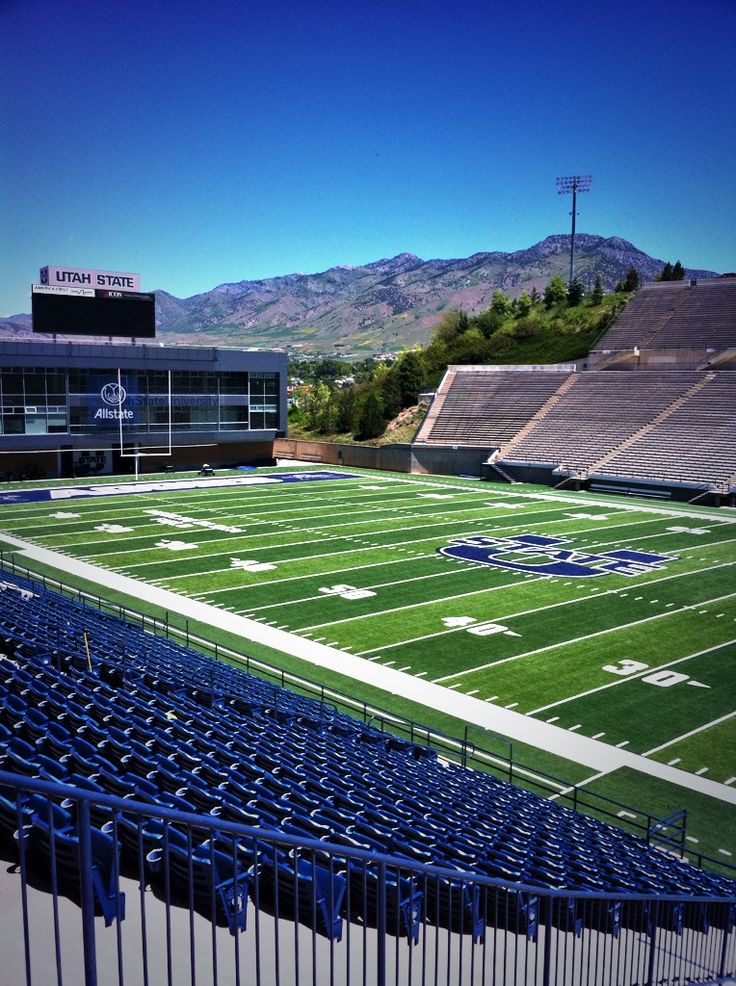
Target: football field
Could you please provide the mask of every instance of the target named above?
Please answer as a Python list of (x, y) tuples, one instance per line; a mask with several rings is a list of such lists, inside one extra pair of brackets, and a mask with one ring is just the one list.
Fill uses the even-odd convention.
[(520, 486), (502, 486), (471, 479), (372, 473), (349, 470), (266, 470), (229, 480), (153, 484), (149, 492), (130, 492), (134, 485), (76, 489), (74, 496), (58, 488), (47, 498), (0, 497), (0, 530), (18, 539), (135, 579), (140, 584), (164, 589), (330, 647), (436, 684), (478, 701), (659, 762), (730, 788), (736, 785), (736, 515), (729, 511)]

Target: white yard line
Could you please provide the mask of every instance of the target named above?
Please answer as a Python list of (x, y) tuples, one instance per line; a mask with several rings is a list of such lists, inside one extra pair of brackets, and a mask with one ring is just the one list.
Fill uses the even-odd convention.
[[(411, 577), (387, 582), (371, 583), (360, 588), (373, 590), (390, 588), (396, 586), (402, 586), (414, 582), (450, 576), (457, 576), (465, 574), (458, 569), (451, 570)], [(279, 608), (321, 600), (325, 600), (330, 597), (322, 593), (315, 595), (291, 599), (286, 601), (251, 607), (241, 612), (259, 612), (273, 608)], [(414, 557), (397, 559), (391, 563), (402, 562), (408, 562), (435, 557), (434, 553)], [(331, 579), (335, 573), (331, 572), (324, 576), (301, 576), (297, 578), (318, 578)], [(380, 615), (394, 610), (384, 610), (373, 614)], [(344, 571), (360, 571), (362, 567), (343, 570)], [(436, 602), (441, 602), (446, 597), (442, 597)], [(378, 567), (382, 567), (384, 563), (379, 563)], [(278, 582), (287, 580), (273, 580)], [(331, 624), (322, 624), (326, 626)]]
[[(479, 589), (446, 597), (440, 600), (423, 600), (407, 604), (403, 606), (385, 610), (377, 611), (359, 616), (349, 616), (336, 620), (306, 628), (309, 629), (314, 629), (318, 627), (335, 625), (348, 622), (359, 619), (368, 619), (375, 616), (382, 616), (386, 614), (416, 607), (421, 607), (458, 599), (464, 596), (471, 596), (490, 590), (484, 589)], [(484, 567), (482, 562), (476, 562), (473, 567)], [(599, 546), (597, 545), (590, 545), (585, 550), (591, 550)], [(612, 592), (620, 591), (620, 589), (615, 590), (610, 590), (600, 595), (609, 594)], [(548, 576), (536, 576), (535, 580), (542, 578), (551, 578)], [(517, 573), (516, 574), (528, 575), (533, 573)], [(499, 617), (498, 620), (503, 620), (503, 617)], [(552, 607), (540, 607), (543, 608), (554, 608)], [(223, 590), (214, 590), (218, 592)], [(580, 601), (576, 599), (574, 602)], [(533, 610), (527, 612), (534, 612)]]
[[(576, 598), (547, 604), (527, 610), (504, 614), (494, 617), (494, 622), (504, 623), (519, 617), (530, 615), (547, 610), (555, 609), (559, 607), (577, 604), (583, 602), (588, 601), (590, 597), (582, 596)], [(695, 575), (725, 567), (736, 565), (736, 562), (724, 562), (704, 568), (665, 576), (660, 579), (653, 579), (645, 583), (636, 583), (648, 586), (675, 579)], [(376, 648), (360, 652), (363, 654), (372, 653), (377, 650), (388, 649), (432, 637), (437, 637), (459, 632), (467, 627), (446, 629), (416, 638), (409, 639), (386, 645), (382, 648)], [(597, 598), (622, 593), (624, 586), (599, 592)], [(483, 665), (468, 671), (457, 672), (458, 676), (477, 670), (482, 670), (491, 665)], [(422, 603), (410, 604), (402, 608), (409, 608), (413, 605), (427, 605), (431, 602), (444, 602), (444, 600), (435, 600)], [(338, 622), (346, 622), (360, 617), (350, 617)], [(531, 581), (537, 581), (548, 576), (539, 576)], [(382, 615), (388, 611), (371, 615)], [(476, 590), (466, 595), (476, 594)], [(454, 674), (447, 677), (456, 677)], [(450, 599), (459, 597), (446, 597)], [(436, 679), (439, 681), (444, 679)]]
[[(295, 543), (306, 543), (323, 542), (326, 538), (335, 539), (345, 537), (345, 535), (326, 533), (341, 527), (355, 528), (355, 521), (342, 524), (316, 525), (317, 529), (325, 532), (321, 537)], [(297, 516), (289, 519), (271, 521), (259, 520), (255, 523), (277, 527), (288, 523), (299, 524), (303, 521), (307, 524), (314, 525), (315, 521)], [(253, 537), (265, 537), (272, 532), (262, 531), (250, 534), (246, 531), (217, 539), (217, 543), (229, 540), (238, 540)], [(423, 523), (413, 527), (403, 527), (398, 530), (402, 532), (423, 529), (427, 527), (435, 527), (453, 523), (455, 519), (454, 513), (453, 516), (434, 523)], [(408, 513), (403, 519), (409, 519), (421, 521), (430, 520), (441, 510), (436, 510), (425, 518), (425, 515), (416, 512), (418, 508), (417, 503), (409, 504), (413, 513)], [(398, 533), (396, 528), (392, 527), (384, 530), (372, 530), (351, 535), (352, 538), (365, 537), (373, 537), (385, 534)], [(195, 524), (185, 528), (181, 528), (182, 533), (194, 536), (207, 532), (207, 528), (199, 527)], [(68, 542), (52, 546), (52, 550), (60, 550), (73, 549), (78, 546), (78, 542)], [(125, 538), (120, 538), (119, 541), (130, 541), (137, 540), (142, 537), (156, 537), (159, 531), (154, 531), (150, 534), (136, 535)], [(454, 512), (459, 515), (467, 512), (480, 510), (482, 505), (475, 504)], [(146, 549), (139, 545), (131, 548), (111, 552), (115, 554), (123, 554), (131, 552), (136, 552)], [(359, 523), (381, 523), (393, 518), (377, 517), (373, 520), (359, 521)], [(313, 533), (314, 526), (294, 529), (292, 533)], [(94, 544), (110, 545), (109, 539), (101, 540), (95, 541), (86, 541), (85, 544)], [(554, 521), (536, 521), (526, 526), (532, 526), (547, 523), (561, 523), (561, 519)], [(170, 528), (165, 525), (160, 525), (163, 533), (177, 528)], [(141, 562), (139, 565), (149, 565), (155, 562)], [(263, 548), (254, 548), (249, 550), (266, 550), (269, 546)], [(458, 522), (462, 522), (462, 517), (457, 516)], [(375, 504), (372, 512), (375, 516), (376, 510)], [(211, 556), (215, 556), (223, 552), (216, 552)], [(486, 518), (478, 518), (480, 523)], [(659, 520), (661, 518), (654, 518), (651, 522)], [(463, 534), (451, 536), (467, 536)], [(209, 557), (207, 554), (199, 557)], [(361, 511), (362, 514), (370, 511)], [(324, 505), (321, 508), (324, 513)], [(550, 508), (549, 513), (554, 512)], [(147, 527), (152, 525), (143, 525)]]
[(495, 706), (420, 678), (366, 661), (361, 658), (253, 621), (162, 589), (150, 586), (79, 560), (69, 558), (4, 534), (4, 539), (19, 549), (29, 558), (110, 589), (147, 601), (173, 612), (254, 641), (356, 680), (364, 681), (387, 692), (456, 717), (463, 721), (526, 743), (604, 773), (627, 767), (736, 805), (736, 789), (668, 766), (575, 733), (570, 733), (537, 719)]
[(718, 718), (691, 730), (662, 744), (643, 753), (642, 756), (649, 756), (701, 732), (730, 719), (736, 717), (736, 711), (733, 711)]
[(630, 674), (625, 677), (618, 677), (614, 680), (569, 697), (529, 711), (527, 715), (532, 716), (567, 703), (572, 702), (598, 692), (622, 685), (629, 681), (648, 676), (655, 668), (671, 667), (696, 658), (736, 643), (735, 638), (673, 660), (664, 660), (661, 664), (651, 666), (640, 672)]

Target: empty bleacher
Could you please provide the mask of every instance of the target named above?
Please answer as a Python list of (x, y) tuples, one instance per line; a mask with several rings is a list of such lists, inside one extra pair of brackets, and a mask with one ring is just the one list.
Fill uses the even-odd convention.
[(631, 374), (592, 372), (577, 375), (574, 383), (555, 407), (551, 409), (520, 439), (509, 443), (501, 449), (500, 459), (551, 464), (577, 471), (587, 470), (590, 464), (613, 450), (649, 423), (677, 400), (681, 399), (702, 375), (692, 372), (659, 373), (643, 371)]
[(643, 286), (632, 298), (624, 311), (595, 347), (593, 353), (625, 351), (638, 347), (642, 350), (691, 349), (700, 352), (718, 352), (736, 348), (736, 278), (722, 278), (695, 282), (686, 281), (653, 283)]
[[(276, 946), (274, 978), (261, 975), (262, 932), (267, 915), (293, 923), (292, 943), (300, 926), (314, 936), (303, 964), (316, 977), (317, 960), (330, 963), (322, 981), (335, 981), (335, 948), (350, 927), (365, 953), (356, 972), (340, 981), (377, 982), (366, 966), (367, 930), (394, 937), (395, 982), (414, 982), (410, 963), (417, 965), (419, 978), (446, 965), (446, 982), (486, 982), (487, 958), (508, 986), (528, 981), (528, 963), (554, 962), (555, 975), (569, 972), (568, 943), (573, 964), (596, 947), (602, 933), (620, 946), (630, 970), (618, 984), (638, 984), (658, 939), (664, 942), (661, 961), (677, 976), (690, 967), (692, 950), (709, 945), (704, 967), (717, 971), (735, 966), (736, 881), (696, 867), (623, 831), (478, 771), (441, 760), (431, 751), (352, 719), (332, 707), (294, 694), (8, 572), (1, 572), (0, 594), (0, 849), (19, 855), (24, 880), (39, 872), (48, 891), (68, 897), (116, 928), (136, 909), (151, 922), (147, 899), (165, 903), (167, 928), (173, 920), (170, 905), (182, 907), (192, 935), (194, 913), (235, 936), (255, 936), (255, 983), (287, 981), (298, 953), (280, 976)], [(438, 951), (440, 931), (483, 946), (477, 977), (464, 969), (458, 944), (452, 980), (449, 941)], [(574, 982), (601, 983), (597, 964)], [(163, 966), (177, 962), (168, 929)], [(559, 937), (553, 951), (537, 949), (537, 939), (551, 943), (552, 928)], [(386, 964), (386, 944), (378, 946), (378, 964)], [(400, 939), (407, 941), (407, 960), (398, 953)], [(61, 982), (58, 926), (55, 946)]]
[(722, 372), (703, 375), (703, 384), (670, 414), (626, 448), (616, 453), (603, 464), (590, 466), (591, 476), (598, 472), (635, 478), (725, 487), (736, 472), (736, 372)]
[(569, 377), (569, 370), (511, 370), (495, 368), (461, 367), (449, 367), (448, 372), (452, 378), (440, 410), (428, 434), (421, 434), (422, 439), (432, 444), (452, 445), (457, 444), (486, 447), (497, 447), (507, 442), (532, 418), (545, 406)]
[(486, 369), (453, 367), (451, 383), (428, 428), (419, 433), (428, 444), (452, 444), (500, 449), (493, 461), (504, 476), (520, 467), (550, 470), (584, 480), (601, 474), (664, 485), (673, 484), (727, 492), (736, 474), (736, 375), (732, 370), (653, 369), (570, 372), (546, 371), (505, 371), (490, 367)]

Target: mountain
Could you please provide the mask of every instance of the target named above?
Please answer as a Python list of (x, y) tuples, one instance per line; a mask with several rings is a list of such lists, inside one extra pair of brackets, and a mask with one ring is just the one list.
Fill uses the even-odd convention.
[[(156, 292), (158, 339), (166, 343), (294, 348), (305, 351), (339, 351), (350, 352), (394, 350), (413, 343), (428, 341), (443, 313), (457, 307), (474, 314), (489, 307), (494, 289), (501, 288), (513, 297), (534, 287), (542, 293), (552, 275), (568, 278), (570, 235), (552, 235), (531, 247), (515, 252), (482, 252), (463, 259), (424, 260), (409, 253), (359, 266), (338, 266), (316, 274), (296, 273), (260, 280), (220, 284), (207, 292), (181, 300), (161, 290)], [(664, 262), (650, 257), (622, 238), (576, 234), (576, 272), (587, 289), (600, 272), (605, 288), (611, 290), (633, 265), (644, 282), (661, 273)], [(0, 334), (7, 339), (28, 336), (30, 316), (15, 316), (0, 321)], [(713, 272), (687, 269), (686, 276), (696, 278), (718, 276)]]

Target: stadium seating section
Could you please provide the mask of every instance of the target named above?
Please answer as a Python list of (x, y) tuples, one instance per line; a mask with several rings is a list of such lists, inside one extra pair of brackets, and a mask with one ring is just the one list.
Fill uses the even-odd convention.
[[(353, 719), (330, 706), (302, 697), (9, 573), (0, 574), (0, 769), (148, 802), (314, 839), (541, 887), (626, 893), (734, 896), (736, 883), (649, 847), (645, 841), (483, 773), (440, 760), (435, 753)], [(155, 886), (164, 854), (168, 854), (167, 879), (185, 881), (191, 867), (206, 899), (213, 886), (219, 892), (218, 917), (234, 931), (244, 928), (248, 889), (260, 869), (259, 906), (278, 905), (280, 914), (316, 923), (320, 934), (339, 939), (343, 917), (376, 925), (375, 871), (347, 866), (336, 874), (334, 854), (328, 867), (301, 860), (296, 868), (241, 844), (235, 880), (223, 879), (232, 858), (218, 846), (199, 844), (170, 825), (163, 843), (161, 825), (151, 820), (141, 829), (137, 820), (93, 808), (96, 905), (108, 922), (122, 909), (111, 881), (111, 859), (119, 852), (122, 869), (135, 870), (136, 849), (143, 840), (149, 881)], [(35, 856), (49, 857), (49, 827), (54, 828), (57, 858), (65, 851), (66, 866), (57, 864), (59, 881), (76, 867), (75, 820), (64, 805), (38, 807), (32, 801), (21, 806)], [(432, 913), (439, 900), (420, 901), (412, 885), (388, 884), (387, 905), (402, 916), (404, 934), (414, 936), (418, 907)], [(478, 938), (493, 916), (482, 914), (471, 887), (455, 894), (454, 925)], [(0, 799), (0, 838), (12, 844), (20, 807), (7, 795)], [(453, 881), (433, 885), (435, 896), (449, 898)]]
[(719, 352), (736, 348), (736, 278), (723, 278), (692, 283), (688, 281), (654, 283), (643, 286), (631, 300), (625, 310), (592, 352), (640, 349), (689, 349)]
[(663, 485), (678, 484), (726, 492), (736, 486), (736, 306), (736, 277), (702, 282), (654, 283), (641, 289), (591, 353), (590, 369), (450, 366), (416, 439), (419, 443), (487, 448), (498, 466), (526, 465), (549, 468), (583, 480), (605, 477), (621, 477)]

